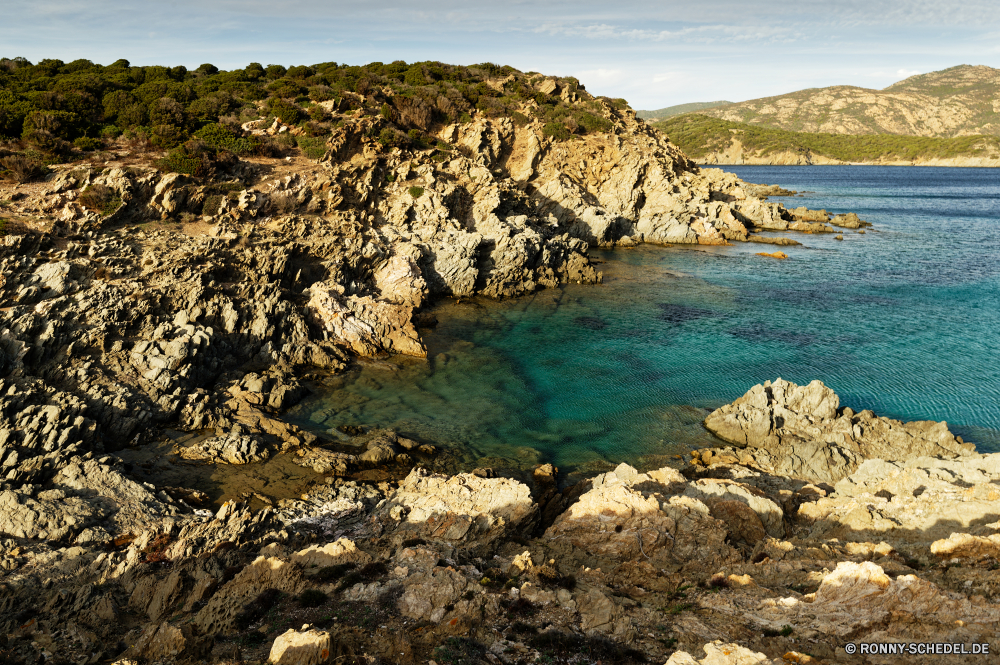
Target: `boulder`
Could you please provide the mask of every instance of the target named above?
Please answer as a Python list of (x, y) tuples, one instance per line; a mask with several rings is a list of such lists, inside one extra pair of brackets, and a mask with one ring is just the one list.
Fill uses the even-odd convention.
[(319, 665), (328, 661), (330, 656), (331, 638), (328, 632), (314, 629), (301, 631), (291, 629), (278, 636), (273, 643), (267, 661), (273, 665)]
[(476, 552), (489, 552), (499, 541), (530, 530), (537, 515), (537, 507), (531, 499), (529, 488), (516, 480), (504, 478), (482, 478), (473, 474), (461, 474), (451, 477), (431, 473), (421, 468), (414, 468), (397, 489), (375, 512), (372, 521), (375, 528), (383, 532), (383, 536), (396, 546), (409, 539), (421, 538)]
[(152, 623), (144, 630), (135, 644), (124, 654), (126, 658), (140, 658), (152, 662), (164, 660), (196, 660), (206, 657), (210, 652), (215, 639), (211, 636), (200, 635), (195, 627), (190, 625), (176, 626), (165, 622), (160, 624)]
[(402, 614), (417, 621), (440, 622), (448, 614), (453, 612), (457, 615), (468, 615), (474, 606), (471, 598), (464, 598), (469, 590), (474, 588), (473, 584), (463, 575), (451, 568), (436, 567), (427, 572), (410, 575), (404, 582), (404, 591), (397, 604)]
[(709, 565), (733, 560), (739, 556), (732, 548), (725, 544), (727, 533), (725, 523), (712, 517), (709, 507), (698, 499), (687, 496), (671, 496), (672, 491), (683, 491), (683, 478), (673, 468), (647, 474), (640, 473), (624, 463), (614, 471), (594, 478), (590, 489), (555, 520), (541, 537), (547, 546), (575, 561), (586, 562), (590, 565), (617, 565), (626, 561), (645, 560), (659, 563), (663, 567), (673, 564), (681, 564), (697, 559)]
[(705, 658), (698, 660), (687, 652), (678, 650), (671, 655), (665, 665), (769, 665), (773, 662), (764, 653), (756, 652), (734, 643), (726, 643), (718, 640), (714, 642), (705, 644), (703, 648), (706, 654)]
[(840, 562), (834, 571), (825, 576), (813, 598), (800, 599), (790, 598), (765, 600), (752, 616), (766, 626), (780, 628), (785, 625), (806, 628), (825, 634), (860, 641), (883, 641), (887, 638), (958, 642), (986, 641), (1000, 629), (1000, 606), (983, 603), (976, 603), (963, 596), (945, 591), (936, 585), (912, 575), (899, 575), (894, 579), (886, 574), (882, 567), (872, 562)]
[(988, 558), (1000, 559), (1000, 534), (995, 534), (988, 536), (975, 536), (965, 533), (953, 533), (949, 538), (936, 541), (930, 547), (931, 552), (937, 556), (949, 559), (965, 559), (980, 560)]
[[(904, 462), (866, 461), (852, 474), (839, 481), (830, 495), (803, 502), (797, 511), (796, 519), (812, 538), (839, 538), (845, 541), (885, 541), (899, 549), (924, 558), (935, 541), (950, 540), (956, 532), (988, 537), (1000, 526), (1000, 453), (951, 459), (923, 457)], [(942, 552), (953, 546), (960, 549), (961, 538), (939, 546)], [(979, 546), (970, 542), (970, 554)]]
[(380, 301), (368, 296), (344, 296), (344, 288), (338, 284), (316, 283), (309, 289), (310, 297), (306, 308), (313, 322), (335, 340), (362, 356), (372, 356), (387, 352), (399, 353), (422, 357), (426, 356), (426, 351), (412, 322), (413, 306)]
[(875, 415), (867, 410), (856, 415), (851, 409), (840, 409), (839, 396), (817, 379), (804, 387), (779, 379), (753, 387), (741, 398), (712, 412), (705, 420), (706, 428), (723, 440), (746, 449), (754, 464), (766, 471), (816, 482), (834, 483), (853, 472), (867, 459), (902, 460), (929, 455), (953, 458), (974, 453), (974, 446), (959, 442), (944, 423), (922, 421), (906, 423)]
[(347, 563), (363, 565), (372, 561), (371, 556), (357, 548), (354, 542), (346, 538), (341, 538), (334, 542), (323, 545), (312, 545), (291, 555), (291, 561), (307, 567), (324, 567)]

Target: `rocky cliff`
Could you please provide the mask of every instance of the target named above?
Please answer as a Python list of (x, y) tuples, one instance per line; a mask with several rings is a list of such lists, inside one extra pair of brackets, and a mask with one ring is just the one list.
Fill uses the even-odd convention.
[[(847, 536), (872, 481), (861, 474), (881, 444), (863, 447), (836, 481), (855, 478), (842, 496), (757, 455), (747, 466), (701, 461), (683, 475), (669, 468), (644, 474), (627, 467), (561, 491), (551, 465), (536, 468), (531, 486), (484, 470), (449, 476), (426, 470), (436, 448), (384, 431), (368, 431), (344, 445), (284, 423), (280, 413), (304, 395), (310, 379), (337, 373), (359, 356), (425, 353), (420, 336), (428, 304), (439, 297), (514, 297), (571, 281), (600, 282), (587, 248), (652, 243), (795, 242), (758, 236), (758, 230), (821, 232), (864, 225), (856, 216), (788, 209), (755, 196), (757, 189), (720, 170), (698, 169), (673, 145), (621, 107), (543, 78), (533, 83), (568, 104), (601, 110), (604, 130), (567, 134), (522, 114), (436, 125), (418, 102), (376, 90), (342, 107), (328, 103), (334, 121), (321, 159), (226, 158), (203, 178), (159, 171), (142, 162), (62, 165), (47, 181), (0, 189), (6, 223), (0, 242), (0, 563), (0, 655), (9, 662), (193, 661), (356, 662), (526, 662), (557, 657), (565, 662), (663, 660), (680, 647), (700, 658), (735, 642), (772, 656), (806, 638), (821, 658), (836, 658), (842, 637), (898, 630), (886, 608), (916, 588), (920, 621), (941, 635), (961, 613), (970, 640), (996, 628), (992, 583), (976, 575), (993, 554), (987, 510), (930, 553), (917, 533), (906, 547), (875, 542), (885, 523), (873, 521), (856, 547)], [(242, 491), (219, 507), (183, 483), (186, 470), (258, 463), (278, 455), (315, 475), (313, 486), (292, 498)], [(797, 405), (771, 396), (746, 400), (718, 430), (738, 439), (742, 422)], [(882, 599), (868, 619), (838, 615), (845, 578)], [(773, 462), (808, 427), (790, 423), (752, 431)], [(959, 473), (988, 498), (996, 460), (970, 456)], [(969, 554), (968, 588), (935, 567), (940, 552)], [(938, 460), (882, 462), (908, 474), (938, 475)], [(180, 485), (149, 482), (143, 466), (171, 467)], [(298, 132), (294, 127), (250, 121), (245, 132)], [(823, 634), (806, 620), (813, 601), (823, 610)], [(175, 442), (172, 452), (146, 448), (164, 432)], [(947, 479), (920, 501), (952, 498)], [(909, 580), (917, 561), (934, 571), (929, 580)], [(125, 461), (137, 449), (150, 450), (147, 462)], [(954, 447), (941, 432), (926, 430), (935, 442)], [(391, 138), (416, 129), (405, 146)], [(848, 425), (826, 414), (838, 432)]]
[[(99, 168), (87, 163), (65, 166), (43, 183), (3, 187), (4, 214), (11, 218), (2, 241), (0, 296), (0, 460), (8, 489), (45, 485), (71, 460), (143, 443), (162, 427), (191, 432), (213, 428), (215, 437), (200, 444), (201, 458), (235, 462), (260, 461), (277, 451), (312, 444), (312, 436), (274, 418), (304, 393), (298, 370), (337, 371), (354, 355), (425, 354), (413, 314), (436, 296), (513, 297), (569, 281), (599, 283), (600, 275), (587, 258), (588, 246), (629, 246), (639, 242), (715, 244), (759, 239), (756, 229), (811, 231), (780, 205), (756, 198), (738, 178), (717, 170), (698, 170), (679, 150), (628, 112), (601, 102), (610, 129), (558, 142), (537, 122), (517, 123), (507, 116), (434, 127), (437, 143), (394, 147), (377, 138), (394, 124), (383, 96), (357, 99), (332, 130), (323, 159), (230, 160), (209, 180), (137, 166)], [(89, 192), (107, 192), (112, 206), (101, 211), (87, 206)], [(267, 132), (293, 131), (277, 122)]]

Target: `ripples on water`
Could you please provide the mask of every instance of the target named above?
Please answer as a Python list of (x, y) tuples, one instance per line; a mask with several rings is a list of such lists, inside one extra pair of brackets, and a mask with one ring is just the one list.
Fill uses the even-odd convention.
[(684, 451), (712, 442), (700, 424), (707, 411), (740, 396), (752, 385), (778, 376), (801, 383), (818, 378), (836, 390), (844, 404), (903, 419), (942, 419), (984, 451), (1000, 451), (1000, 365), (996, 361), (1000, 297), (1000, 170), (885, 167), (730, 167), (744, 179), (808, 191), (804, 197), (773, 199), (837, 213), (854, 211), (875, 226), (864, 235), (845, 229), (843, 242), (828, 235), (790, 234), (805, 245), (786, 248), (786, 262), (754, 255), (765, 247), (746, 244), (722, 248), (652, 247), (591, 253), (604, 262), (604, 286), (570, 286), (511, 301), (445, 301), (438, 309), (439, 327), (426, 335), (428, 360), (397, 358), (368, 362), (294, 409), (290, 418), (320, 429), (346, 424), (382, 425), (459, 450), (466, 465), (520, 466), (550, 461), (565, 469), (586, 470), (625, 460), (645, 466), (662, 465)]

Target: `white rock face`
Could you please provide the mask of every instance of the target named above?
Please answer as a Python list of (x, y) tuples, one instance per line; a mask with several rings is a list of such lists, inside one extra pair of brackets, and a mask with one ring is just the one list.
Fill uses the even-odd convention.
[(334, 284), (315, 284), (310, 290), (310, 299), (306, 307), (313, 321), (335, 340), (347, 346), (356, 353), (363, 356), (373, 356), (383, 352), (399, 353), (422, 357), (426, 356), (426, 351), (412, 322), (412, 306), (379, 301), (369, 296), (362, 297), (354, 296), (344, 297), (344, 288)]
[(372, 521), (391, 535), (393, 541), (401, 542), (417, 537), (478, 551), (488, 551), (497, 541), (519, 533), (531, 525), (537, 514), (537, 508), (531, 499), (529, 488), (516, 480), (504, 478), (484, 478), (471, 474), (461, 474), (451, 477), (430, 473), (421, 468), (415, 468), (375, 513)]
[(598, 561), (614, 561), (644, 559), (655, 562), (685, 562), (697, 557), (704, 561), (728, 562), (739, 555), (725, 543), (727, 531), (724, 523), (712, 517), (709, 507), (700, 500), (687, 496), (671, 495), (684, 491), (686, 481), (675, 469), (667, 468), (647, 474), (642, 474), (622, 463), (615, 471), (601, 475), (593, 480), (593, 488), (584, 494), (547, 529), (543, 537), (549, 546), (559, 551), (575, 549), (580, 557), (592, 557)]
[(892, 580), (875, 562), (840, 562), (834, 571), (826, 576), (810, 603), (791, 598), (764, 601), (754, 615), (767, 625), (779, 628), (784, 625), (802, 626), (830, 635), (843, 636), (867, 634), (866, 640), (879, 641), (879, 636), (902, 635), (908, 626), (918, 622), (927, 641), (943, 641), (951, 633), (953, 641), (963, 641), (957, 637), (963, 633), (970, 636), (994, 633), (1000, 628), (1000, 608), (995, 605), (975, 604), (965, 597), (944, 591), (934, 584), (912, 575), (901, 575)]
[(667, 661), (666, 665), (771, 665), (772, 661), (765, 654), (753, 651), (734, 643), (724, 643), (719, 640), (711, 643), (705, 644), (703, 648), (706, 654), (705, 659), (697, 660), (687, 652), (677, 650)]
[(710, 414), (705, 420), (705, 426), (720, 438), (746, 450), (746, 454), (757, 466), (770, 472), (818, 482), (834, 483), (855, 470), (867, 459), (902, 460), (923, 456), (957, 457), (974, 453), (974, 446), (959, 443), (944, 423), (922, 421), (906, 423), (876, 416), (869, 410), (856, 414), (850, 409), (841, 410), (838, 396), (818, 379), (803, 387), (780, 379), (753, 387), (742, 397)]
[(328, 632), (313, 629), (301, 632), (291, 629), (275, 638), (267, 661), (273, 665), (318, 665), (327, 661), (330, 654), (330, 636)]

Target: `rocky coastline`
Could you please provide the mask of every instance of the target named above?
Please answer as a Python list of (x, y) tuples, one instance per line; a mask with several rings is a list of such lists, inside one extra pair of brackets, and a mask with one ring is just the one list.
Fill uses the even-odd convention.
[[(364, 663), (588, 662), (753, 663), (843, 661), (846, 640), (930, 639), (984, 641), (1000, 626), (996, 581), (1000, 456), (978, 455), (940, 424), (903, 424), (843, 408), (823, 385), (765, 384), (707, 418), (706, 426), (733, 447), (695, 452), (690, 465), (641, 473), (627, 466), (563, 489), (551, 464), (539, 466), (527, 483), (482, 469), (460, 474), (434, 473), (436, 447), (385, 431), (351, 431), (347, 442), (330, 440), (285, 422), (280, 414), (306, 394), (309, 382), (343, 370), (356, 358), (391, 353), (426, 356), (419, 330), (434, 323), (427, 306), (442, 297), (515, 297), (568, 282), (600, 283), (588, 247), (745, 242), (797, 244), (759, 231), (864, 232), (858, 216), (785, 208), (729, 173), (698, 167), (630, 111), (566, 88), (566, 103), (599, 103), (612, 131), (555, 142), (540, 125), (481, 115), (463, 123), (432, 127), (419, 112), (405, 120), (377, 111), (390, 103), (377, 91), (338, 116), (323, 159), (233, 160), (208, 180), (132, 165), (68, 164), (43, 183), (0, 187), (6, 225), (0, 248), (0, 657), (11, 663), (187, 662)], [(305, 491), (280, 497), (251, 487), (219, 504), (195, 487), (150, 483), (149, 467), (194, 465), (236, 468), (283, 458), (315, 475)], [(395, 148), (378, 143), (379, 130), (394, 122), (436, 135), (436, 147)], [(84, 191), (99, 187), (114, 193), (115, 209), (98, 212), (82, 205)], [(167, 436), (171, 454), (135, 453)], [(869, 597), (867, 614), (849, 610)]]

